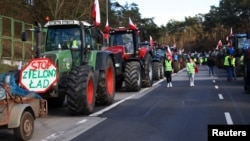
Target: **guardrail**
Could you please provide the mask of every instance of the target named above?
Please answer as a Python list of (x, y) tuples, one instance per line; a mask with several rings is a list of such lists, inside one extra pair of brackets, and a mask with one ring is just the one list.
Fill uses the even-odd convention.
[(30, 60), (33, 56), (33, 52), (31, 48), (35, 46), (35, 41), (34, 32), (27, 32), (28, 36), (27, 35), (28, 39), (26, 42), (22, 42), (21, 37), (21, 33), (25, 31), (26, 30), (35, 28), (33, 24), (26, 23), (23, 21), (17, 20), (13, 18), (0, 15), (0, 59), (2, 64), (2, 60), (8, 60), (12, 62), (21, 61), (26, 61)]

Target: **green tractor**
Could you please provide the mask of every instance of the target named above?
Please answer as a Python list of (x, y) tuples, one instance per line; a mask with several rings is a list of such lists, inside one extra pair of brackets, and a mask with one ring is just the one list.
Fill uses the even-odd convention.
[[(98, 42), (102, 45), (103, 41), (102, 33), (94, 26), (84, 21), (70, 20), (55, 20), (53, 21), (48, 21), (44, 27), (46, 30), (46, 37), (43, 42), (44, 46), (42, 48), (42, 29), (40, 24), (36, 23), (37, 42), (36, 54), (36, 58), (49, 58), (57, 67), (58, 78), (56, 83), (45, 92), (43, 93), (39, 93), (42, 97), (48, 99), (48, 104), (55, 104), (58, 106), (62, 105), (66, 99), (68, 109), (74, 114), (86, 115), (92, 113), (96, 104), (101, 105), (108, 105), (113, 103), (115, 94), (115, 79), (114, 58), (113, 53), (99, 49)], [(25, 41), (25, 34), (23, 34), (23, 38)]]

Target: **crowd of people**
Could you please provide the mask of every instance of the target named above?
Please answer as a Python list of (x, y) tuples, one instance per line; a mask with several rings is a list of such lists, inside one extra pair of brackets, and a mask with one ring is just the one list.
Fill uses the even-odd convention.
[[(194, 81), (195, 79), (196, 68), (199, 66), (197, 65), (207, 65), (208, 69), (208, 74), (210, 77), (214, 77), (214, 68), (218, 62), (216, 62), (220, 60), (217, 60), (216, 55), (213, 55), (209, 54), (209, 55), (201, 57), (196, 57), (189, 55), (188, 56), (185, 64), (189, 82), (190, 87), (194, 87), (195, 85)], [(236, 58), (233, 54), (229, 53), (228, 53), (224, 56), (223, 61), (223, 69), (225, 69), (227, 81), (230, 82), (233, 80), (237, 80), (236, 73), (236, 69), (237, 65)], [(173, 87), (172, 81), (173, 65), (173, 57), (171, 56), (166, 56), (164, 63), (164, 69), (166, 81), (166, 87)], [(240, 64), (243, 72), (244, 67), (243, 63), (244, 61), (243, 54), (240, 58)]]

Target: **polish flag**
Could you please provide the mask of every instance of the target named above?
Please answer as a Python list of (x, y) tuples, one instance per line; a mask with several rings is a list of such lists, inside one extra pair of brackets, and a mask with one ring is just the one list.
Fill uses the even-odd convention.
[(130, 17), (129, 18), (129, 29), (135, 30), (139, 30), (138, 29), (134, 23), (132, 21)]
[(234, 36), (233, 33), (232, 29), (231, 27), (230, 33), (230, 37)]
[(104, 32), (104, 38), (107, 39), (108, 39), (108, 37), (110, 29), (108, 21), (108, 20), (107, 18), (106, 24), (104, 28), (103, 34)]
[(223, 47), (222, 46), (222, 42), (223, 41), (219, 40), (217, 46), (219, 48)]
[(153, 47), (154, 42), (152, 36), (150, 34), (150, 47)]
[(99, 1), (97, 0), (95, 0), (94, 3), (92, 10), (92, 17), (94, 21), (94, 26), (96, 26), (96, 27), (100, 25), (101, 19), (100, 18), (100, 14)]
[(172, 53), (169, 46), (168, 45), (166, 55), (171, 57), (172, 59)]

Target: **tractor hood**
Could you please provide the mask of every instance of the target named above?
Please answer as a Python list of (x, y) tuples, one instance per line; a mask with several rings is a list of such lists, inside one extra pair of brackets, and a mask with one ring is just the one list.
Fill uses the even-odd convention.
[(70, 70), (70, 66), (72, 65), (72, 55), (70, 50), (55, 50), (53, 51), (49, 51), (41, 53), (40, 57), (46, 58), (50, 58), (52, 62), (53, 61), (55, 63), (58, 68), (60, 72), (62, 72)]

